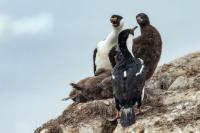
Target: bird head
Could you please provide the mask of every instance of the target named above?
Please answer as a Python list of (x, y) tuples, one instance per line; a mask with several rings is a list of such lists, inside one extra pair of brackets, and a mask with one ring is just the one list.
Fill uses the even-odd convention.
[(112, 15), (110, 19), (110, 21), (112, 24), (113, 28), (116, 28), (114, 29), (118, 28), (122, 28), (124, 24), (124, 21), (122, 16), (118, 15)]
[(149, 25), (150, 23), (148, 16), (144, 13), (139, 13), (136, 17), (137, 23), (141, 26)]
[(118, 38), (120, 43), (120, 40), (122, 40), (126, 41), (128, 39), (129, 35), (132, 35), (133, 37), (135, 29), (137, 29), (137, 26), (133, 27), (135, 28), (126, 29), (121, 32), (120, 33)]

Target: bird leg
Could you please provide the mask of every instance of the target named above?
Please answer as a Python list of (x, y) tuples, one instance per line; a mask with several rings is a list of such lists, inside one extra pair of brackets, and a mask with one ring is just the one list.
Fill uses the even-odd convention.
[(134, 114), (139, 115), (144, 113), (144, 112), (141, 107), (142, 103), (142, 99), (143, 98), (139, 97), (137, 103), (138, 103), (136, 113)]
[(108, 121), (116, 121), (119, 117), (120, 119), (120, 113), (119, 109), (120, 111), (119, 102), (115, 97), (114, 99), (114, 103), (115, 101), (114, 105), (115, 103), (117, 113), (115, 117), (112, 119)]
[(120, 118), (120, 114), (118, 110), (117, 109), (117, 113), (115, 117), (110, 119), (107, 119), (107, 120), (112, 122), (118, 120), (116, 119)]
[(144, 112), (141, 107), (136, 108), (136, 109), (135, 113), (136, 111), (135, 115), (140, 115), (144, 114)]
[(140, 106), (139, 108), (139, 114), (142, 114), (143, 112)]
[(117, 119), (120, 118), (120, 114), (118, 110), (115, 118)]

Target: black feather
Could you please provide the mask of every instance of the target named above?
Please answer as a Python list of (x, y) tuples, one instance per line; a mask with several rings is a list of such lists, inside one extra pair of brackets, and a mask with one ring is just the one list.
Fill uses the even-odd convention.
[(96, 72), (96, 68), (95, 59), (96, 61), (97, 48), (95, 48), (93, 54), (93, 66), (94, 76)]
[(116, 46), (114, 46), (110, 51), (108, 57), (109, 55), (109, 59), (112, 66), (113, 68), (116, 64), (115, 59), (115, 57), (117, 53)]
[(125, 107), (121, 108), (121, 114), (120, 123), (122, 126), (123, 127), (127, 127), (133, 124), (134, 122), (135, 124), (135, 116), (134, 111), (131, 107), (127, 108), (123, 108)]

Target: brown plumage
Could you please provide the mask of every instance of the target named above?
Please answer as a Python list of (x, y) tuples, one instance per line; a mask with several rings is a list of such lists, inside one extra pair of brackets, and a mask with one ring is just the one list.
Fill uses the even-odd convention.
[(86, 78), (82, 80), (77, 83), (73, 83), (69, 84), (73, 87), (73, 89), (70, 93), (68, 98), (64, 98), (63, 100), (66, 100), (71, 99), (76, 102), (78, 103), (83, 102), (85, 102), (97, 99), (99, 100), (100, 99), (110, 98), (113, 96), (112, 93), (111, 73), (111, 70), (108, 70), (102, 69), (98, 72), (97, 76), (89, 77)]
[(148, 80), (153, 74), (157, 66), (160, 59), (162, 48), (162, 42), (160, 34), (156, 28), (151, 25), (149, 19), (147, 15), (143, 13), (141, 13), (137, 15), (136, 18), (137, 21), (140, 26), (141, 31), (141, 35), (134, 39), (133, 42), (133, 47), (132, 51), (134, 55), (135, 56), (144, 60), (144, 63), (147, 69), (147, 75), (146, 80)]

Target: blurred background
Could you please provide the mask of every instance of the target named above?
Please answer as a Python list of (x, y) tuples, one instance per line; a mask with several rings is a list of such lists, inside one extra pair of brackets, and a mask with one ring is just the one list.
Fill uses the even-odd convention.
[[(194, 51), (200, 50), (200, 41), (199, 37), (200, 33), (200, 19), (199, 15), (200, 9), (200, 1), (196, 0), (185, 1), (181, 0), (168, 0), (164, 1), (156, 0), (152, 1), (140, 0), (128, 0), (124, 1), (110, 0), (102, 0), (100, 1), (88, 0), (6, 0), (0, 0), (0, 92), (0, 131), (8, 133), (33, 133), (35, 129), (48, 120), (57, 117), (71, 101), (65, 102), (60, 101), (63, 97), (67, 96), (70, 90), (69, 82), (73, 81), (77, 81), (85, 77), (93, 74), (92, 67), (92, 58), (93, 50), (98, 42), (104, 39), (111, 30), (109, 19), (112, 14), (119, 14), (123, 16), (125, 20), (125, 27), (131, 27), (136, 25), (135, 16), (141, 12), (148, 14), (151, 22), (161, 33), (163, 41), (163, 53), (160, 61), (160, 65), (181, 56)], [(138, 28), (136, 36), (140, 33)]]

